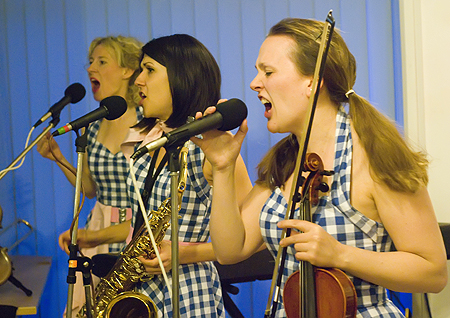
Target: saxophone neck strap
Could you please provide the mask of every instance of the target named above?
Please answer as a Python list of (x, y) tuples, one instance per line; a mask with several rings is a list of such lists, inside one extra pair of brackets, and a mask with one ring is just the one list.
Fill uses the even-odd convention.
[[(157, 177), (167, 162), (169, 156), (169, 152), (166, 152), (163, 158), (159, 164), (155, 172), (154, 172), (158, 155), (159, 157), (160, 147), (155, 151), (151, 160), (150, 165), (145, 181), (144, 188), (142, 194), (142, 199), (146, 208), (148, 207), (148, 201)], [(133, 233), (133, 238), (137, 234), (143, 223), (144, 219), (142, 213), (140, 206), (139, 206), (135, 222)]]

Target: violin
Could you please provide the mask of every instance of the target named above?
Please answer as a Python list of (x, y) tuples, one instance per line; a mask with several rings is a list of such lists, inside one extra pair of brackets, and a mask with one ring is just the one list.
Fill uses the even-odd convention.
[[(288, 318), (351, 318), (356, 317), (357, 301), (356, 292), (352, 282), (345, 273), (338, 269), (332, 268), (319, 268), (305, 261), (300, 261), (299, 270), (290, 275), (284, 286), (283, 295), (283, 303)], [(331, 10), (327, 16), (323, 31), (320, 36), (322, 37), (312, 86), (312, 96), (308, 109), (309, 113), (305, 118), (306, 131), (302, 133), (299, 142), (299, 149), (297, 161), (293, 174), (297, 179), (291, 189), (288, 206), (290, 212), (286, 214), (286, 219), (293, 219), (297, 204), (299, 204), (299, 219), (312, 222), (311, 208), (319, 203), (319, 191), (326, 192), (330, 189), (327, 184), (323, 182), (323, 175), (333, 175), (333, 171), (325, 171), (321, 158), (316, 153), (306, 153), (308, 141), (319, 94), (320, 85), (322, 81), (327, 53), (330, 46), (331, 38), (335, 23)], [(280, 295), (282, 275), (288, 249), (280, 247), (276, 258), (270, 295), (265, 314), (265, 318), (274, 317), (276, 312)], [(291, 229), (287, 229), (282, 232), (281, 239), (290, 235)], [(307, 178), (303, 177), (303, 173), (307, 174)], [(301, 186), (303, 191), (298, 192)], [(273, 298), (272, 306), (269, 304)]]
[[(352, 318), (356, 316), (357, 302), (356, 292), (352, 282), (345, 273), (338, 269), (332, 268), (322, 268), (316, 267), (305, 261), (301, 261), (299, 270), (290, 275), (284, 286), (283, 295), (283, 301), (286, 313), (288, 318), (316, 318)], [(317, 205), (319, 200), (319, 191), (323, 192), (327, 192), (329, 188), (327, 184), (322, 181), (324, 175), (331, 175), (332, 172), (324, 170), (323, 163), (320, 157), (314, 153), (307, 153), (303, 169), (310, 173), (304, 182), (302, 189), (302, 200), (300, 203), (300, 219), (311, 222), (311, 207)]]

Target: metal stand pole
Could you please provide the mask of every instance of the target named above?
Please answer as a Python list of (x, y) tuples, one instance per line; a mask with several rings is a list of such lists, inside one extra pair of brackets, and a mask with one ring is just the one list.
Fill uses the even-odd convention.
[(0, 174), (0, 181), (10, 170), (8, 169), (10, 169), (16, 165), (42, 138), (54, 127), (59, 123), (59, 117), (55, 117), (43, 131), (29, 146), (25, 148), (19, 156), (5, 169)]
[(179, 242), (178, 233), (178, 186), (179, 164), (179, 150), (175, 149), (166, 149), (169, 153), (169, 165), (171, 180), (171, 231), (172, 263), (172, 310), (173, 318), (177, 318), (180, 316), (179, 299), (179, 257), (178, 240)]
[[(90, 266), (89, 269), (89, 274), (82, 270), (83, 264), (78, 264), (79, 259), (78, 254), (77, 236), (78, 226), (78, 218), (77, 216), (79, 208), (83, 164), (86, 146), (87, 146), (87, 134), (85, 133), (79, 137), (78, 132), (75, 144), (77, 148), (78, 155), (77, 160), (76, 180), (75, 187), (75, 194), (73, 211), (74, 219), (74, 223), (72, 231), (71, 242), (69, 249), (70, 252), (69, 257), (69, 272), (67, 277), (68, 289), (66, 316), (68, 318), (72, 318), (72, 310), (74, 286), (76, 282), (76, 271), (83, 271), (84, 282), (90, 282)], [(86, 317), (92, 317), (91, 305), (91, 296), (90, 289), (85, 286), (86, 298)]]

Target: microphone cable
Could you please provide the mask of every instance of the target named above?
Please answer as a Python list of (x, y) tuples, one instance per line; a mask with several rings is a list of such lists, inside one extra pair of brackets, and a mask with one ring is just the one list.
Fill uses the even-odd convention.
[[(7, 172), (15, 170), (19, 168), (23, 165), (25, 159), (25, 155), (20, 162), (15, 166), (8, 168), (5, 169), (0, 171), (0, 176), (2, 176), (6, 174)], [(33, 126), (30, 130), (27, 137), (24, 149), (26, 149), (28, 146), (29, 142), (31, 138), (32, 132), (34, 131), (35, 127)]]
[(134, 168), (134, 161), (131, 157), (129, 161), (130, 170), (130, 174), (134, 188), (135, 188), (135, 193), (138, 199), (139, 204), (146, 227), (156, 256), (164, 279), (169, 292), (170, 298), (172, 297), (172, 288), (170, 283), (160, 255), (159, 252), (158, 247), (155, 240), (148, 220), (147, 211), (141, 195), (138, 189)]

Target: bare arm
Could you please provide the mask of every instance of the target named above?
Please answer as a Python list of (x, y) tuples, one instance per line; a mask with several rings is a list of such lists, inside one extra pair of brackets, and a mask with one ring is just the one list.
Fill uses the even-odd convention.
[[(215, 261), (216, 257), (211, 243), (204, 243), (195, 244), (179, 242), (179, 264), (186, 264), (210, 261)], [(241, 203), (252, 188), (251, 182), (246, 168), (241, 156), (239, 156), (237, 160), (236, 168), (234, 173), (236, 200)], [(168, 271), (171, 267), (171, 242), (167, 241), (162, 241), (160, 249), (160, 255), (164, 266)], [(150, 259), (140, 258), (148, 273), (153, 274), (161, 274), (158, 261), (156, 258)], [(205, 160), (203, 167), (203, 173), (210, 184), (213, 184), (212, 167), (209, 161)]]
[(389, 252), (375, 252), (341, 244), (328, 234), (318, 225), (303, 221), (293, 220), (280, 222), (279, 226), (283, 228), (290, 227), (304, 232), (285, 239), (280, 243), (284, 246), (295, 244), (296, 254), (297, 259), (309, 261), (314, 265), (322, 267), (334, 267), (339, 268), (357, 277), (396, 291), (418, 293), (442, 291), (447, 282), (446, 255), (442, 239), (427, 190), (423, 188), (416, 193), (410, 194), (394, 192), (384, 185), (376, 184), (374, 188), (373, 195), (381, 220), (393, 240), (397, 251)]
[[(94, 230), (90, 230), (78, 229), (77, 238), (77, 243), (80, 248), (88, 248), (97, 246), (103, 244), (108, 244), (122, 242), (126, 240), (129, 234), (131, 227), (131, 220), (128, 221), (115, 225), (110, 226), (103, 229), (92, 231)], [(68, 247), (71, 243), (70, 236), (70, 230), (67, 230), (59, 236), (59, 244), (61, 248), (68, 253)]]
[[(49, 132), (48, 134), (37, 143), (37, 150), (41, 155), (43, 157), (51, 160), (57, 163), (57, 164), (68, 180), (75, 187), (76, 179), (76, 170), (63, 155), (57, 143)], [(90, 174), (87, 157), (85, 154), (83, 164), (82, 184), (86, 195), (90, 199), (96, 197), (96, 185)]]
[(342, 259), (344, 267), (359, 277), (394, 290), (408, 292), (438, 292), (443, 289), (447, 281), (447, 264), (444, 244), (427, 189), (423, 188), (412, 194), (394, 192), (384, 185), (374, 184), (374, 199), (382, 222), (394, 242), (397, 251), (388, 253), (364, 253), (365, 263), (370, 264), (368, 269), (364, 269), (356, 263), (355, 255), (348, 250)]
[[(254, 186), (252, 190), (243, 203), (241, 207), (237, 204), (237, 200), (230, 195), (231, 191), (227, 191), (225, 185), (228, 177), (224, 176), (225, 182), (220, 185), (220, 182), (224, 182), (217, 173), (217, 182), (215, 173), (215, 197), (213, 199), (212, 215), (210, 223), (212, 240), (218, 261), (222, 264), (233, 264), (246, 259), (259, 250), (264, 243), (262, 237), (259, 226), (259, 214), (264, 203), (270, 194), (269, 190), (258, 185)], [(216, 191), (219, 187), (223, 191)]]
[[(188, 264), (201, 262), (214, 261), (215, 257), (214, 251), (211, 243), (188, 244), (181, 242), (179, 244), (179, 264)], [(165, 240), (161, 242), (159, 250), (159, 254), (164, 267), (166, 271), (170, 270), (172, 266), (171, 247), (172, 242)], [(161, 274), (162, 272), (160, 268), (158, 260), (154, 254), (154, 257), (150, 259), (147, 259), (143, 257), (139, 257), (139, 259), (142, 263), (149, 274)]]
[[(242, 204), (247, 195), (252, 189), (252, 185), (247, 169), (243, 160), (241, 156), (239, 155), (236, 161), (236, 165), (235, 169), (234, 176), (235, 191), (238, 204)], [(205, 177), (212, 186), (214, 184), (213, 179), (212, 167), (211, 163), (206, 159), (203, 168), (203, 170)]]
[[(256, 185), (244, 199), (238, 188), (239, 182), (239, 151), (248, 129), (245, 119), (236, 135), (219, 131), (210, 131), (203, 134), (203, 139), (192, 138), (202, 149), (211, 163), (212, 167), (214, 189), (210, 225), (212, 242), (217, 259), (220, 263), (229, 264), (241, 261), (249, 257), (260, 248), (263, 243), (259, 227), (258, 217), (262, 206), (270, 194), (267, 189)], [(206, 111), (212, 111), (215, 109), (211, 108)]]

